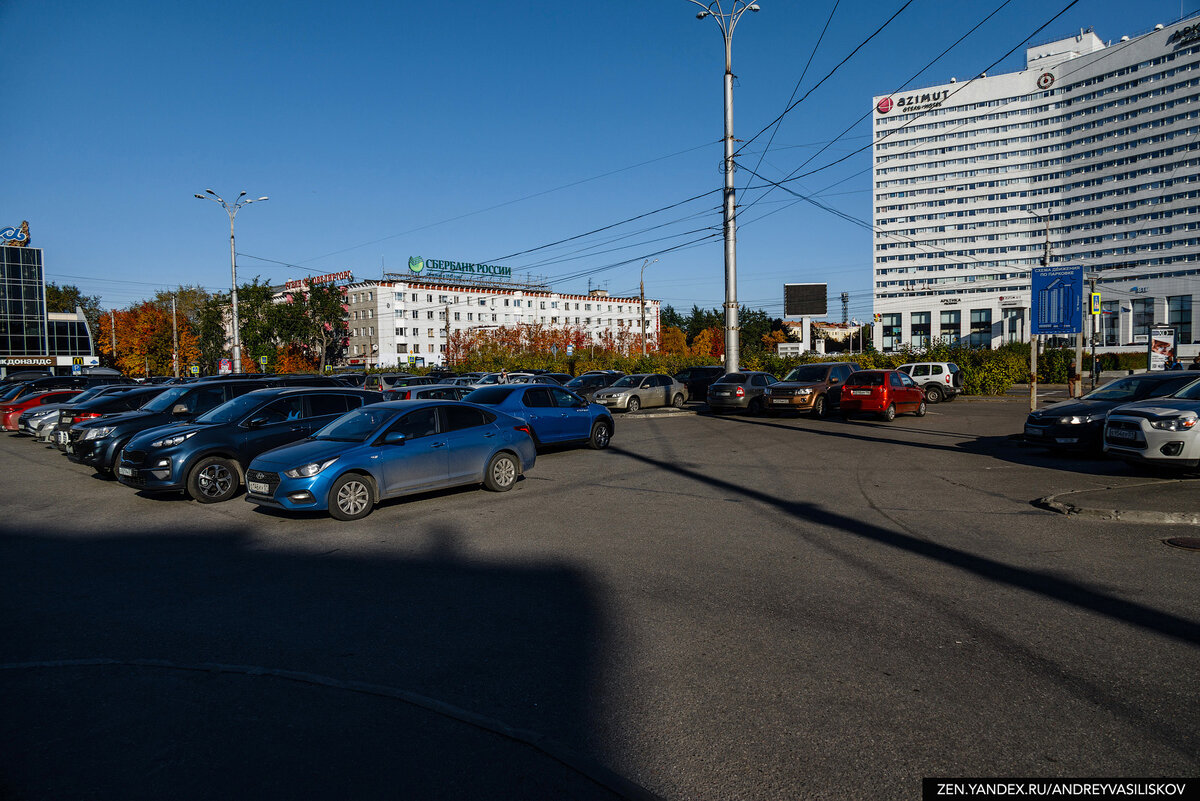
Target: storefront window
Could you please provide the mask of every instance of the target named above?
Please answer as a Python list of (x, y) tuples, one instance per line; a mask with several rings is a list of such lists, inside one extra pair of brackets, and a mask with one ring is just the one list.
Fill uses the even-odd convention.
[(924, 349), (929, 347), (931, 338), (931, 312), (913, 312), (910, 316), (911, 340), (913, 347), (920, 349)]
[(957, 344), (961, 336), (961, 311), (957, 310), (943, 311), (940, 314), (940, 323), (939, 336), (951, 344)]
[(901, 319), (902, 315), (898, 313), (882, 315), (882, 332), (883, 334), (882, 345), (884, 351), (893, 351), (899, 348), (902, 343), (901, 339), (902, 327)]
[(1192, 343), (1192, 295), (1183, 296), (1171, 296), (1167, 298), (1168, 316), (1168, 324), (1175, 329), (1176, 342), (1180, 344)]
[(971, 331), (968, 343), (969, 347), (991, 347), (992, 341), (992, 309), (974, 309), (970, 311), (971, 321)]

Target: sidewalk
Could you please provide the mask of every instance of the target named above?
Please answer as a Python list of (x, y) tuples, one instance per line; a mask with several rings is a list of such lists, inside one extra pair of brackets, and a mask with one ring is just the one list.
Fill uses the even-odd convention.
[(1077, 490), (1044, 497), (1034, 502), (1035, 506), (1068, 515), (1137, 523), (1184, 525), (1200, 525), (1200, 479), (1149, 478), (1136, 484), (1089, 490)]

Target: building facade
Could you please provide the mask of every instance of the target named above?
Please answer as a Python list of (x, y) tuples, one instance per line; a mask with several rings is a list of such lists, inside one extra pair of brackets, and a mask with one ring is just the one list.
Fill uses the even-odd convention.
[(98, 365), (89, 328), (81, 310), (71, 313), (47, 313), (42, 250), (37, 248), (0, 245), (0, 368), (5, 374), (19, 369), (36, 368), (68, 373), (74, 368)]
[[(509, 288), (498, 284), (458, 282), (406, 278), (394, 280), (361, 280), (345, 286), (349, 332), (346, 358), (349, 364), (371, 367), (444, 364), (449, 338), (455, 332), (533, 325), (554, 329), (569, 328), (583, 332), (589, 341), (599, 343), (609, 336), (621, 341), (623, 334), (638, 333), (641, 325), (641, 303), (638, 298), (611, 297), (601, 290), (585, 295), (557, 293), (547, 289)], [(653, 343), (659, 335), (659, 301), (645, 300), (646, 337)]]
[(873, 253), (874, 345), (879, 349), (920, 348), (939, 338), (985, 348), (1030, 339), (1030, 270), (1046, 261), (1053, 265), (1081, 264), (1101, 295), (1102, 313), (1095, 322), (1100, 346), (1144, 345), (1151, 324), (1174, 324), (1180, 344), (1200, 340), (1200, 320), (1192, 300), (1200, 286), (1200, 46), (1200, 15), (1119, 42), (1103, 42), (1092, 31), (1027, 49), (1025, 70), (873, 98)]

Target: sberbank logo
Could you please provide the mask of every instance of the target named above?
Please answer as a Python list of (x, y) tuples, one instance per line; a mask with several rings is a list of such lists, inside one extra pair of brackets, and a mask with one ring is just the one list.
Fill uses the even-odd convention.
[(410, 257), (408, 264), (410, 271), (414, 273), (419, 273), (423, 271), (425, 266), (424, 261), (421, 257)]

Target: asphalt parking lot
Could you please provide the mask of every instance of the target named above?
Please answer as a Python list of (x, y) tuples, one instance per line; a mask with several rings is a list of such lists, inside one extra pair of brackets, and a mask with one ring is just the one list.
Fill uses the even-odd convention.
[(671, 414), (619, 417), (610, 450), (555, 449), (510, 493), (460, 490), (389, 502), (355, 524), (266, 512), (240, 500), (208, 507), (175, 497), (141, 496), (22, 438), (1, 437), (0, 619), (0, 799), (99, 798), (440, 798), (919, 799), (922, 776), (1200, 776), (1200, 696), (1194, 689), (1200, 642), (1200, 552), (1166, 546), (1179, 528), (1078, 518), (1036, 508), (1037, 497), (1152, 480), (1116, 462), (1056, 457), (1017, 444), (1027, 404), (1015, 398), (934, 405), (926, 417), (882, 422)]

